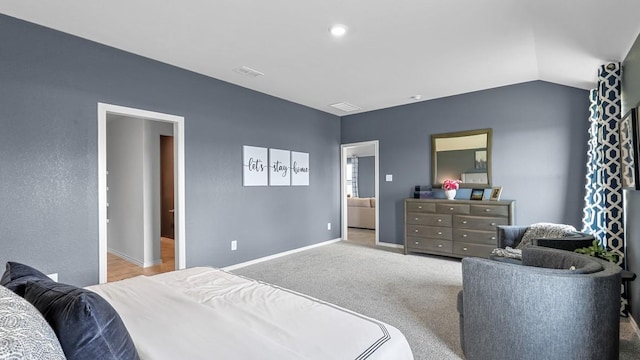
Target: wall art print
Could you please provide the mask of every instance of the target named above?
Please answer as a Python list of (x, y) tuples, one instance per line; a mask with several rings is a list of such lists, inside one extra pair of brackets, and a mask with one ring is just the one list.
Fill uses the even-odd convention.
[(291, 181), (290, 162), (291, 160), (291, 151), (287, 150), (273, 149), (269, 149), (269, 186), (291, 186)]
[(291, 154), (291, 186), (309, 186), (309, 154), (305, 153), (292, 151)]
[(243, 186), (268, 186), (268, 148), (249, 146), (243, 146)]

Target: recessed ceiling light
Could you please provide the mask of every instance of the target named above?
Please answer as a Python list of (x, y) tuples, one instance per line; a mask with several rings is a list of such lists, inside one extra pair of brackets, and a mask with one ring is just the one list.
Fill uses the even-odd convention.
[(334, 24), (336, 25), (332, 25), (329, 29), (330, 33), (335, 37), (341, 37), (345, 35), (346, 33), (348, 28), (345, 25), (341, 24)]

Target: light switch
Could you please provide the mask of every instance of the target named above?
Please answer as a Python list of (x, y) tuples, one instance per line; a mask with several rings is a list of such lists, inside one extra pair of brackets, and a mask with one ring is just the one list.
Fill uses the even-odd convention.
[(391, 174), (386, 174), (386, 181), (388, 182), (392, 182), (393, 180), (393, 175)]

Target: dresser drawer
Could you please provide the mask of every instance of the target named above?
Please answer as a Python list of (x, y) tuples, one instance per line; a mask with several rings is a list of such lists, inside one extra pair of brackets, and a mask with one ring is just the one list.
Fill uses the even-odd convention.
[(439, 214), (415, 213), (408, 213), (406, 220), (407, 224), (420, 225), (438, 226), (445, 227), (450, 227), (452, 224), (452, 219), (451, 215)]
[(499, 225), (508, 225), (509, 223), (508, 218), (500, 218), (458, 215), (453, 215), (453, 228), (471, 229), (489, 231), (496, 231), (496, 227)]
[(409, 251), (431, 251), (440, 252), (451, 253), (453, 248), (451, 241), (435, 239), (427, 239), (416, 237), (411, 236), (407, 236), (407, 242), (406, 246)]
[(436, 208), (436, 207), (435, 203), (410, 202), (407, 202), (406, 209), (407, 212), (427, 212), (431, 213), (435, 212)]
[(500, 205), (489, 205), (480, 204), (476, 205), (470, 205), (470, 215), (486, 216), (490, 216), (509, 217), (509, 210), (508, 206)]
[(497, 238), (496, 231), (485, 231), (465, 229), (457, 228), (453, 230), (453, 240), (456, 241), (474, 243), (487, 245), (491, 245), (495, 248), (497, 245)]
[(436, 206), (436, 210), (438, 213), (449, 214), (469, 214), (470, 212), (470, 205), (468, 204), (454, 204), (448, 203), (446, 204), (437, 204)]
[(407, 225), (407, 236), (411, 236), (429, 238), (434, 238), (448, 240), (452, 240), (452, 228), (450, 227), (421, 226), (414, 225)]
[(464, 256), (464, 257), (469, 256), (487, 258), (495, 247), (495, 246), (470, 243), (460, 242), (453, 242), (453, 254)]

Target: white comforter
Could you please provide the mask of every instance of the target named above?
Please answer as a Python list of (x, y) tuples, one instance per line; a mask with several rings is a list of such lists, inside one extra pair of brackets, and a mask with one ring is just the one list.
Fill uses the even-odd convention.
[(412, 353), (404, 336), (394, 327), (336, 306), (292, 291), (238, 276), (213, 268), (192, 268), (148, 277), (142, 276), (117, 282), (87, 287), (103, 296), (118, 311), (130, 334), (142, 359), (222, 359), (227, 360), (274, 359), (391, 359), (396, 360), (413, 359)]

